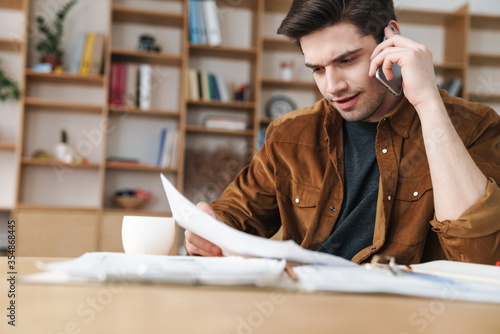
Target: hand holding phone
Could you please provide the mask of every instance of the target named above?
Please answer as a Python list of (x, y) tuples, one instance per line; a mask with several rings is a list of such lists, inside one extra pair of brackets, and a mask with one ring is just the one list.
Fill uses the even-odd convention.
[[(402, 91), (402, 80), (401, 69), (398, 64), (393, 64), (392, 68), (393, 74), (393, 78), (390, 80), (387, 79), (384, 74), (382, 68), (382, 64), (377, 68), (375, 76), (392, 94), (397, 96), (401, 95)], [(384, 37), (383, 42), (387, 39)]]

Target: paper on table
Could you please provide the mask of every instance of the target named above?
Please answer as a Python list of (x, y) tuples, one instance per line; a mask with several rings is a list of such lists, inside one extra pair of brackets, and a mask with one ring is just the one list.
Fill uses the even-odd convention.
[(250, 257), (257, 257), (281, 259), (303, 263), (316, 264), (325, 264), (339, 266), (357, 266), (352, 262), (340, 257), (324, 253), (307, 250), (301, 247), (291, 240), (287, 241), (280, 241), (267, 239), (242, 232), (224, 224), (204, 212), (198, 208), (181, 194), (177, 190), (163, 175), (160, 175), (172, 212), (177, 224), (190, 231), (219, 246), (223, 251), (224, 254), (245, 256)]
[(61, 283), (60, 278), (78, 283), (87, 282), (116, 281), (128, 281), (146, 283), (217, 284), (230, 285), (252, 284), (258, 286), (271, 284), (280, 280), (286, 264), (285, 260), (259, 259), (247, 259), (239, 257), (196, 257), (149, 255), (137, 255), (121, 253), (101, 252), (95, 252), (86, 254), (72, 260), (41, 265), (41, 269), (60, 276), (48, 276), (44, 273), (31, 275), (22, 278), (24, 282), (51, 282), (51, 277), (60, 279), (55, 283)]
[(335, 267), (316, 265), (307, 265), (292, 268), (296, 275), (305, 288), (314, 291), (331, 291), (365, 293), (386, 293), (454, 300), (463, 300), (500, 303), (500, 286), (456, 279), (451, 279), (430, 275), (406, 272), (395, 275), (388, 270), (369, 269), (363, 266), (347, 267)]
[(440, 260), (438, 261), (434, 261), (413, 265), (411, 266), (414, 272), (452, 278), (457, 278), (493, 284), (500, 285), (500, 267), (489, 265)]

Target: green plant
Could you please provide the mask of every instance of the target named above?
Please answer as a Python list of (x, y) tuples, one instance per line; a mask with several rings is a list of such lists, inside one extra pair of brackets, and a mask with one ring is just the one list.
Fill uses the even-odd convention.
[(6, 75), (2, 67), (1, 66), (1, 61), (0, 63), (0, 101), (4, 102), (10, 100), (16, 101), (19, 99), (20, 95), (18, 84)]
[(61, 40), (63, 33), (63, 24), (66, 16), (70, 9), (76, 4), (77, 0), (72, 0), (66, 4), (57, 12), (54, 20), (51, 24), (47, 23), (43, 17), (39, 16), (36, 17), (36, 22), (38, 26), (38, 31), (44, 35), (44, 38), (37, 43), (36, 48), (43, 56), (54, 56), (61, 59), (64, 53), (61, 47)]

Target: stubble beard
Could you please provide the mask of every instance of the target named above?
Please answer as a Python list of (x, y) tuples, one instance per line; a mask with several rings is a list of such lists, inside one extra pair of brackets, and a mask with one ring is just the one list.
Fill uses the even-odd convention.
[(385, 87), (380, 87), (383, 89), (377, 89), (374, 93), (372, 97), (365, 94), (367, 92), (363, 89), (357, 89), (352, 93), (341, 94), (345, 96), (350, 96), (359, 93), (363, 95), (362, 98), (370, 98), (366, 101), (357, 101), (362, 103), (363, 104), (352, 110), (341, 110), (337, 109), (333, 101), (336, 97), (331, 95), (327, 96), (327, 99), (333, 107), (337, 110), (344, 120), (351, 122), (358, 122), (365, 121), (375, 114), (379, 109), (383, 103), (385, 98)]

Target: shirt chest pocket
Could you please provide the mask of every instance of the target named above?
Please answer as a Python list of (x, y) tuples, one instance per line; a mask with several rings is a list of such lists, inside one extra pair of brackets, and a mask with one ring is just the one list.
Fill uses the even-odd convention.
[(282, 213), (282, 217), (290, 215), (294, 216), (288, 218), (294, 218), (307, 225), (314, 217), (314, 213), (321, 196), (321, 188), (303, 184), (287, 178), (279, 177), (276, 181), (278, 200)]
[(430, 175), (431, 174), (427, 173), (422, 176), (417, 178), (407, 177), (400, 177), (398, 181), (398, 189), (396, 194), (395, 199), (406, 202), (414, 202), (418, 201), (424, 197), (432, 197), (432, 184)]

